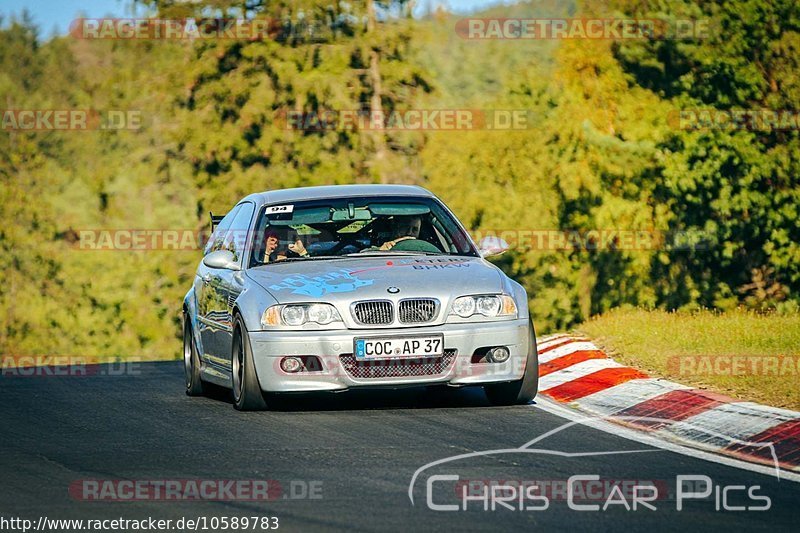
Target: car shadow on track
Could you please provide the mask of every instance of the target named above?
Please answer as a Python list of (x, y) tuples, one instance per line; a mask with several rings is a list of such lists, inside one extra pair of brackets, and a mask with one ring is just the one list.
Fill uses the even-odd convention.
[[(444, 386), (422, 386), (397, 389), (372, 389), (352, 390), (341, 392), (322, 392), (270, 394), (267, 399), (270, 411), (295, 412), (400, 409), (468, 408), (491, 407), (481, 387), (470, 387), (456, 388)], [(205, 395), (208, 398), (227, 403), (232, 404), (231, 394), (229, 390), (211, 386)]]

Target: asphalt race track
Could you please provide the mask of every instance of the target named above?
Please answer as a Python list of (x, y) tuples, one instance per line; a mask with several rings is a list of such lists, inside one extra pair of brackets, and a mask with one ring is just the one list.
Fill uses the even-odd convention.
[[(549, 528), (631, 530), (795, 530), (800, 520), (800, 484), (654, 448), (585, 426), (572, 426), (536, 444), (538, 448), (589, 455), (567, 456), (548, 453), (493, 454), (464, 459), (426, 469), (414, 485), (414, 506), (407, 495), (414, 471), (432, 461), (469, 452), (517, 447), (566, 422), (534, 406), (490, 408), (480, 390), (431, 390), (365, 391), (283, 398), (274, 412), (236, 413), (224, 394), (192, 399), (183, 394), (183, 372), (181, 362), (137, 364), (135, 370), (119, 376), (76, 376), (0, 377), (0, 414), (3, 423), (0, 435), (0, 512), (3, 516), (94, 519), (155, 517), (160, 519), (262, 515), (279, 517), (280, 530), (431, 530), (454, 531)], [(460, 476), (460, 480), (565, 480), (573, 475), (598, 475), (605, 480), (650, 480), (662, 488), (654, 510), (611, 505), (606, 511), (571, 510), (564, 498), (552, 497), (547, 510), (510, 510), (499, 504), (495, 510), (484, 510), (482, 501), (468, 501), (468, 511), (434, 511), (427, 507), (426, 481), (431, 474)], [(83, 480), (277, 480), (282, 490), (273, 501), (85, 501), (68, 490)], [(685, 501), (679, 512), (674, 492), (677, 475), (707, 475), (716, 487), (743, 486), (770, 500), (769, 510), (716, 511), (715, 497)], [(432, 483), (434, 504), (461, 504), (455, 482), (438, 481)], [(727, 506), (761, 506), (765, 501), (749, 499), (745, 490), (731, 489)], [(649, 450), (643, 453), (595, 455), (599, 452)], [(320, 497), (308, 498), (309, 489)]]

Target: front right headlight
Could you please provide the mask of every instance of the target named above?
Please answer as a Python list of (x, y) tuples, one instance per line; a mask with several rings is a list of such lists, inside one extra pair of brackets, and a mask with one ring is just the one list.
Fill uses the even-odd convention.
[(508, 295), (475, 295), (473, 296), (463, 296), (455, 299), (451, 307), (451, 315), (455, 315), (462, 318), (469, 318), (476, 315), (492, 318), (497, 317), (517, 317), (517, 307), (512, 297)]
[(268, 327), (291, 326), (295, 327), (310, 323), (315, 323), (321, 325), (327, 325), (336, 322), (342, 322), (341, 316), (333, 305), (325, 303), (314, 303), (312, 304), (297, 304), (275, 305), (268, 308), (264, 311), (261, 320), (262, 327)]

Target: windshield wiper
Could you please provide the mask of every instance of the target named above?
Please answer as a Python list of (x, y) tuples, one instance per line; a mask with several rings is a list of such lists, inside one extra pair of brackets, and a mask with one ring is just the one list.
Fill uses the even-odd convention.
[(272, 261), (267, 263), (262, 263), (262, 265), (269, 265), (300, 261), (326, 260), (327, 259), (343, 259), (347, 256), (328, 255), (324, 255), (316, 256), (307, 255), (309, 256), (291, 257), (279, 260)]
[(388, 255), (443, 255), (447, 256), (451, 254), (441, 252), (421, 251), (407, 251), (375, 250), (373, 251), (366, 251), (348, 254), (345, 255), (348, 257), (370, 257)]

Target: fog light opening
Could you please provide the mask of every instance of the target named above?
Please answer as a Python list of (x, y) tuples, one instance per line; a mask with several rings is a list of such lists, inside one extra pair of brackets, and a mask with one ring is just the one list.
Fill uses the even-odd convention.
[(505, 347), (497, 347), (490, 350), (487, 354), (487, 358), (492, 362), (498, 363), (502, 363), (506, 362), (510, 358), (510, 354), (509, 350)]
[(303, 366), (302, 362), (299, 358), (295, 357), (285, 357), (280, 361), (280, 366), (283, 371), (289, 373), (295, 373), (301, 370)]

